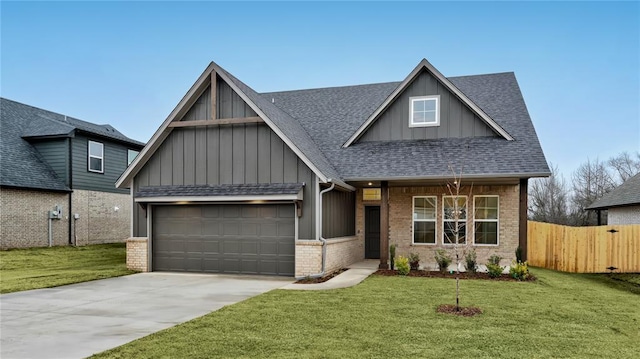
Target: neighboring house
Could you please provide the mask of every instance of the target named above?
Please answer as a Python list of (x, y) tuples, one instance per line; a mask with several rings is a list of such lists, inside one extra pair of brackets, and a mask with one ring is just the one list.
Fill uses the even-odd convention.
[[(88, 244), (122, 241), (129, 237), (131, 212), (129, 190), (116, 189), (115, 182), (144, 145), (123, 135), (110, 125), (97, 125), (3, 98), (0, 101), (0, 157), (1, 164), (0, 181), (1, 212), (0, 217), (0, 249), (43, 246), (49, 245), (49, 235), (53, 245)], [(50, 212), (61, 209), (59, 214), (50, 220)]]
[(600, 212), (607, 209), (607, 221), (609, 225), (632, 224), (640, 224), (640, 173), (629, 179), (619, 186), (615, 188), (601, 198), (592, 203), (586, 210), (596, 210), (598, 213), (598, 224), (600, 224)]
[(398, 246), (398, 254), (419, 253), (424, 267), (434, 265), (434, 249), (446, 247), (443, 213), (450, 213), (452, 201), (443, 185), (452, 178), (451, 166), (464, 172), (463, 184), (473, 184), (472, 195), (460, 201), (472, 208), (467, 219), (467, 240), (472, 243), (482, 264), (494, 252), (509, 262), (519, 245), (526, 247), (528, 178), (551, 174), (513, 72), (446, 78), (425, 59), (401, 82), (279, 92), (259, 94), (213, 62), (209, 65), (116, 184), (121, 188), (131, 187), (135, 209), (127, 265), (140, 270), (181, 271), (283, 275), (300, 277), (333, 271), (365, 258), (380, 259), (382, 268), (387, 266), (390, 242)]

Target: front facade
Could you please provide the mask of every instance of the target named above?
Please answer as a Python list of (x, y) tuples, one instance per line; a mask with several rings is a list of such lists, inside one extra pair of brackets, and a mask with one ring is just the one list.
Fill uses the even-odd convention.
[[(461, 244), (465, 241), (476, 250), (481, 264), (494, 253), (510, 261), (518, 246), (526, 246), (526, 198), (528, 178), (550, 174), (513, 73), (446, 78), (424, 59), (403, 82), (259, 94), (212, 62), (116, 184), (131, 189), (132, 226), (127, 259), (130, 268), (146, 271), (181, 271), (277, 275), (301, 277), (326, 274), (366, 258), (379, 259), (382, 267), (388, 266), (389, 244), (396, 244), (399, 254), (420, 253), (422, 267), (434, 266), (433, 254), (437, 248), (451, 248), (452, 222), (457, 224)], [(454, 180), (462, 185), (456, 193), (451, 191)]]
[[(143, 147), (142, 143), (129, 139), (109, 125), (97, 125), (6, 99), (1, 99), (2, 121), (2, 175), (0, 191), (2, 204), (0, 237), (2, 249), (46, 246), (51, 245), (83, 245), (124, 241), (130, 234), (130, 209), (129, 190), (115, 188), (115, 182)], [(49, 212), (59, 211), (56, 215)]]

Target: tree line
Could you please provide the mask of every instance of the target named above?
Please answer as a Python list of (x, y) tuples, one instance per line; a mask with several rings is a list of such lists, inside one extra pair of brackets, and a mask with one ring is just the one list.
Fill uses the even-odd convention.
[[(568, 182), (560, 172), (557, 166), (551, 165), (551, 176), (547, 178), (532, 179), (529, 188), (529, 219), (536, 221), (566, 225), (579, 226), (598, 225), (597, 212), (584, 209), (595, 201), (631, 177), (640, 172), (640, 153), (623, 152), (603, 162), (598, 159), (585, 161), (572, 173)], [(605, 224), (606, 213), (604, 213), (602, 219)]]

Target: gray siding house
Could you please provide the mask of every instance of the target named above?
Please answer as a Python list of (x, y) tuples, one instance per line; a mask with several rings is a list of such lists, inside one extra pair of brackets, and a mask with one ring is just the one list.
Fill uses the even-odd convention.
[(209, 65), (116, 183), (119, 188), (131, 188), (133, 223), (127, 251), (128, 267), (144, 271), (179, 271), (277, 275), (301, 277), (326, 274), (365, 258), (379, 258), (381, 267), (387, 267), (390, 243), (398, 245), (398, 254), (419, 253), (424, 267), (432, 266), (434, 250), (450, 246), (451, 198), (446, 191), (446, 184), (452, 181), (452, 169), (462, 177), (463, 193), (458, 202), (470, 210), (460, 222), (466, 229), (460, 240), (473, 245), (481, 262), (494, 253), (511, 260), (518, 246), (526, 247), (527, 178), (548, 176), (550, 172), (513, 72), (446, 78), (425, 59), (401, 82), (266, 93), (258, 93), (213, 62)]
[(628, 179), (622, 184), (611, 191), (590, 205), (586, 210), (596, 210), (598, 213), (598, 221), (600, 221), (600, 211), (607, 210), (607, 225), (640, 224), (640, 173)]
[[(0, 101), (1, 136), (0, 151), (1, 160), (0, 195), (1, 203), (0, 224), (0, 248), (5, 249), (10, 248), (76, 244), (80, 245), (124, 241), (130, 236), (130, 219), (129, 190), (115, 188), (115, 182), (144, 145), (125, 136), (110, 125), (98, 125), (3, 98)], [(59, 215), (49, 219), (51, 211), (61, 210)]]

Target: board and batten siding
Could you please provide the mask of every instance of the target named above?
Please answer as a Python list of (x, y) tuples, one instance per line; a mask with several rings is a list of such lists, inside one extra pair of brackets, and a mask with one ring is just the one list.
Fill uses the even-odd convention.
[(332, 190), (324, 194), (322, 200), (322, 234), (324, 238), (335, 238), (355, 235), (355, 192), (349, 192), (336, 190)]
[[(146, 163), (134, 179), (134, 194), (141, 186), (180, 185), (253, 184), (258, 183), (306, 183), (303, 192), (303, 214), (299, 221), (299, 239), (314, 239), (315, 175), (277, 135), (265, 124), (250, 123), (230, 125), (175, 128)], [(134, 236), (147, 236), (145, 213), (138, 205), (134, 215)]]
[[(83, 135), (77, 135), (71, 139), (72, 143), (72, 163), (73, 169), (72, 173), (73, 179), (72, 178), (73, 189), (79, 189), (118, 193), (129, 193), (129, 189), (117, 189), (114, 184), (127, 167), (127, 163), (128, 157), (127, 152), (131, 147), (118, 143), (96, 138), (90, 138)], [(104, 147), (103, 158), (104, 173), (90, 172), (88, 169), (88, 142), (89, 140), (102, 143)]]
[(34, 146), (44, 160), (51, 168), (58, 177), (64, 181), (67, 186), (70, 186), (69, 169), (69, 138), (64, 138), (60, 139), (53, 139), (49, 140), (32, 142), (33, 148)]
[[(221, 119), (230, 118), (240, 118), (253, 117), (257, 116), (256, 112), (247, 104), (242, 99), (228, 84), (218, 77), (216, 89), (217, 118)], [(208, 87), (198, 98), (186, 114), (182, 117), (181, 121), (188, 121), (207, 120), (211, 119), (211, 87)]]
[[(423, 70), (415, 79), (374, 122), (361, 137), (359, 141), (382, 141), (431, 139), (497, 136), (497, 134), (454, 94), (450, 91), (428, 71)], [(432, 95), (440, 95), (440, 125), (429, 127), (409, 127), (410, 98), (418, 96), (429, 96)]]

